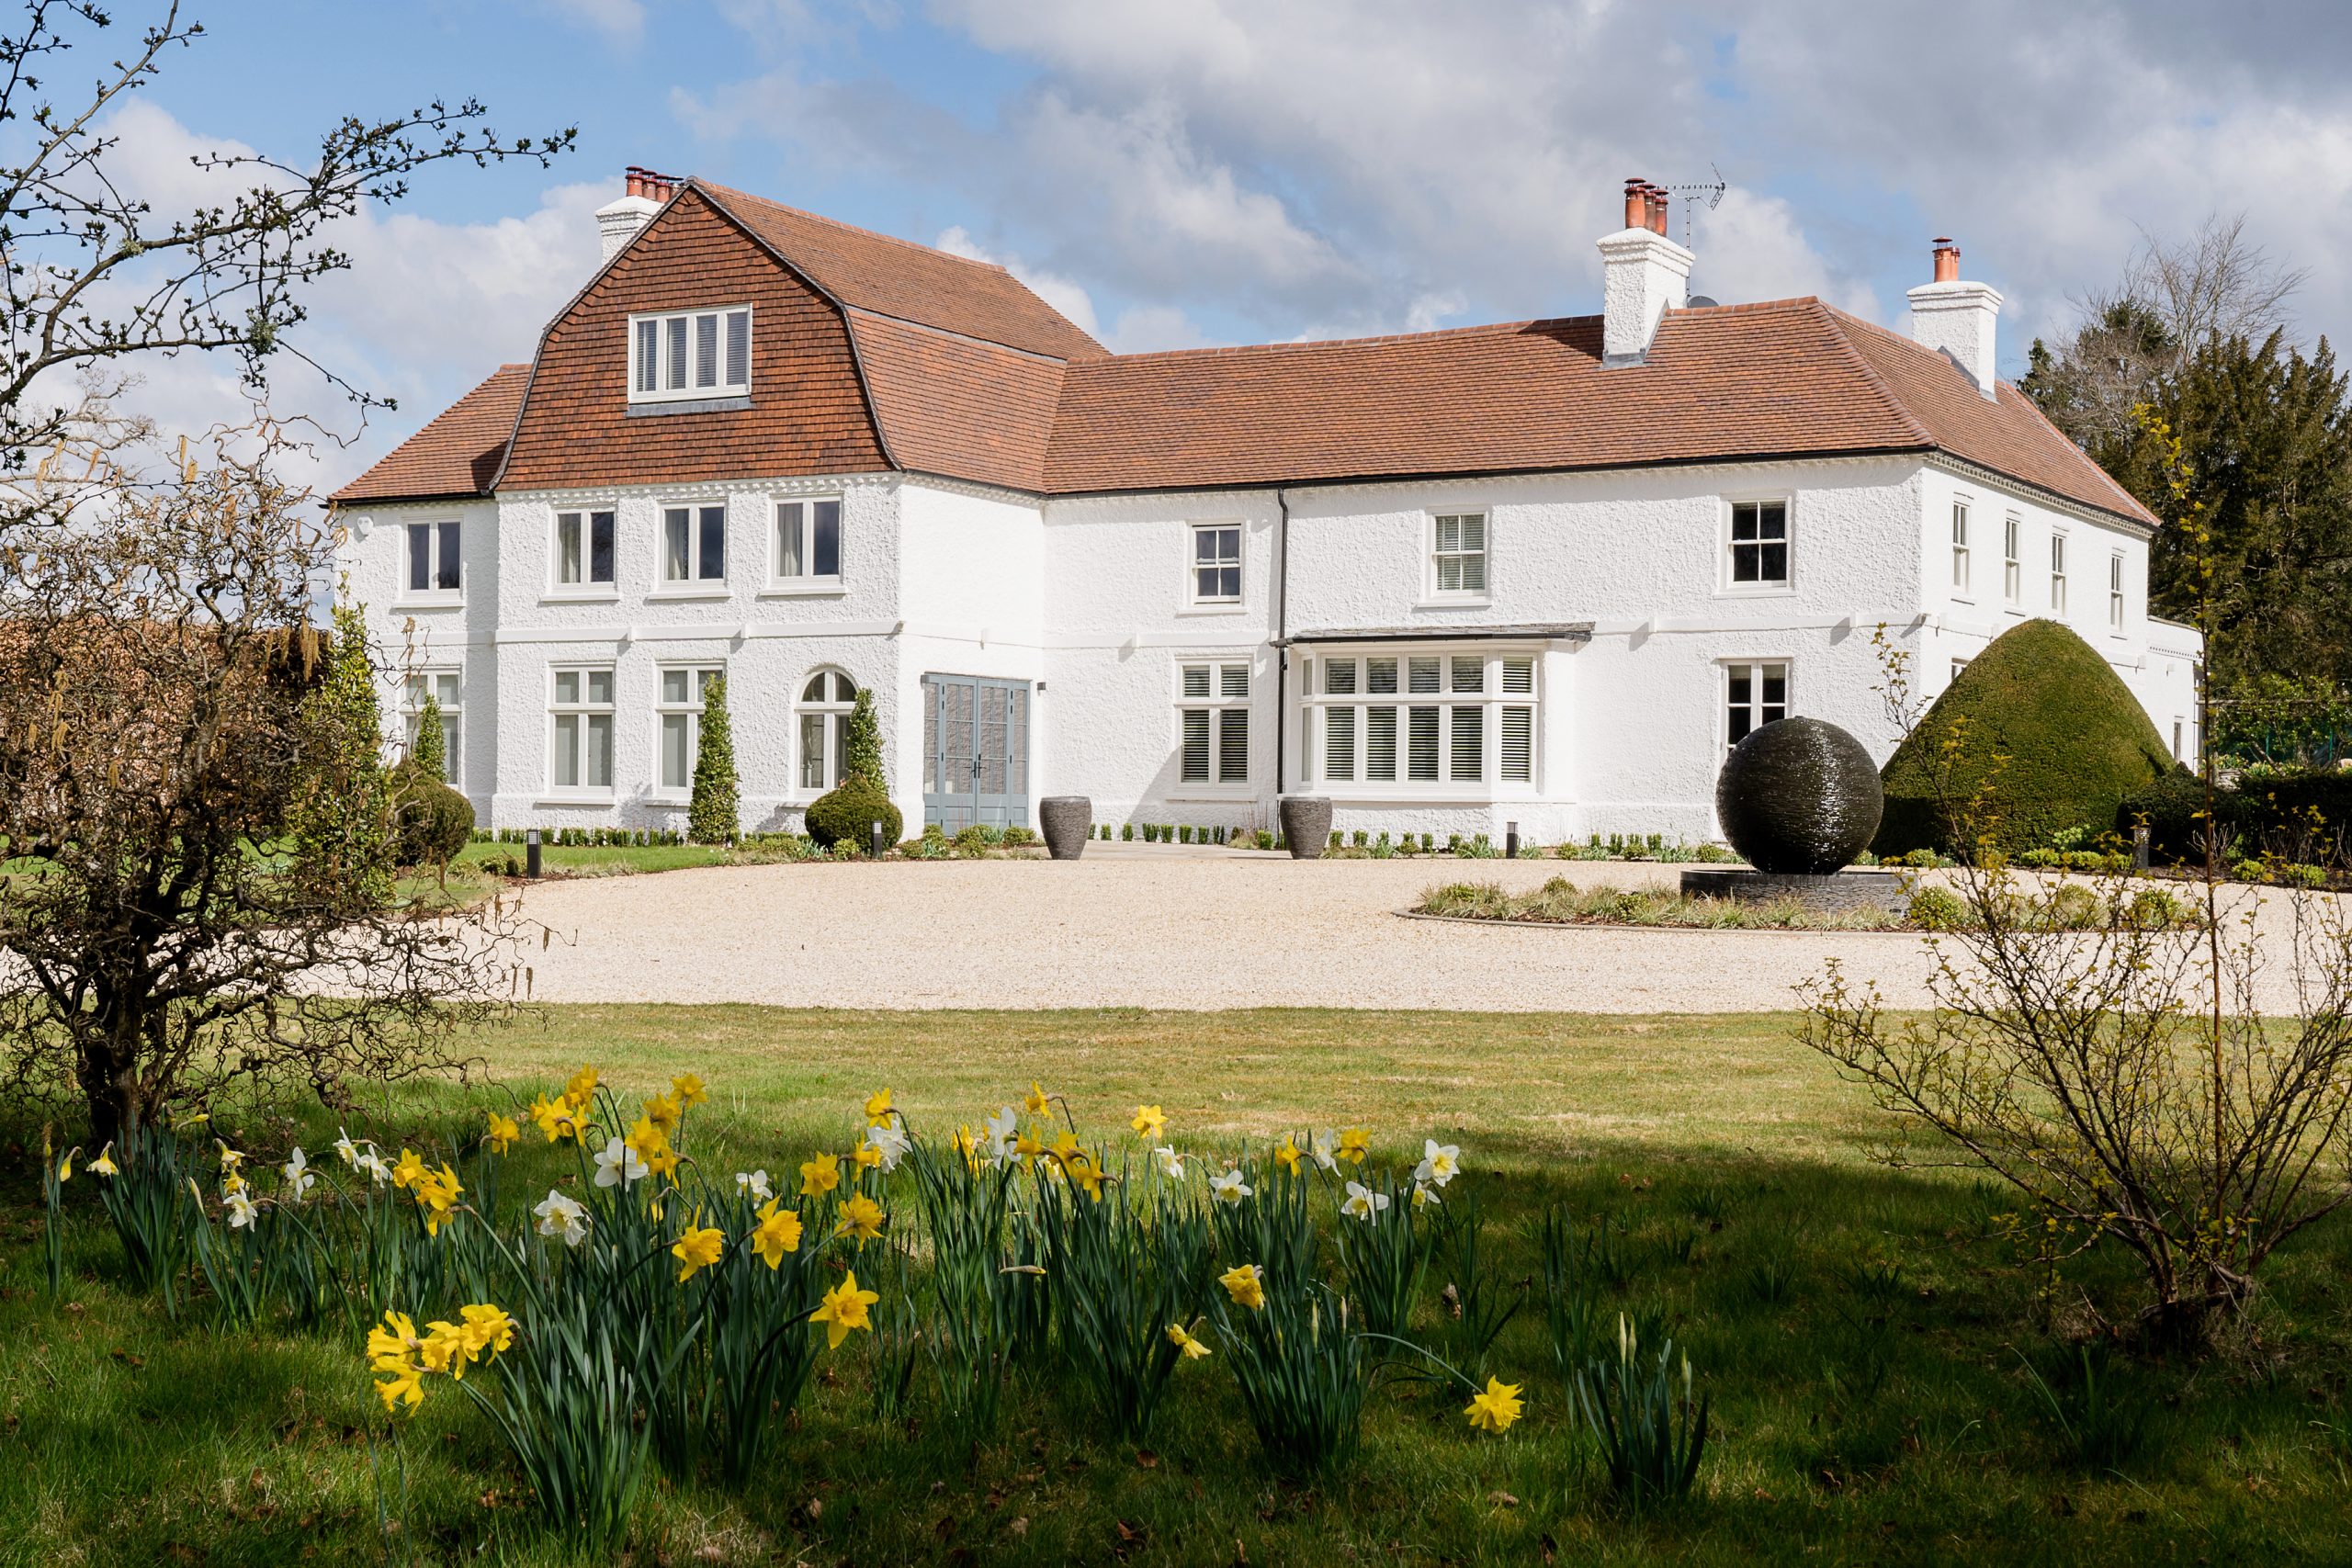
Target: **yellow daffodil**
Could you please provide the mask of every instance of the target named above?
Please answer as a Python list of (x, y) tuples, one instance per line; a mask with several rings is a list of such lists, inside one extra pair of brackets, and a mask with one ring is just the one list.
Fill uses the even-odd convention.
[(667, 1134), (674, 1134), (682, 1120), (683, 1109), (675, 1100), (666, 1095), (656, 1095), (644, 1101), (642, 1108), (645, 1119)]
[(842, 1206), (840, 1222), (834, 1233), (834, 1236), (850, 1235), (861, 1243), (879, 1236), (887, 1221), (887, 1215), (879, 1204), (870, 1197), (862, 1193), (852, 1196)]
[(244, 1156), (242, 1153), (230, 1147), (223, 1140), (216, 1139), (216, 1145), (219, 1155), (219, 1162), (224, 1172), (236, 1170), (242, 1163)]
[(893, 1120), (892, 1091), (886, 1086), (867, 1098), (864, 1106), (864, 1112), (870, 1126), (886, 1125)]
[(1069, 1180), (1094, 1200), (1101, 1201), (1102, 1184), (1106, 1179), (1104, 1171), (1083, 1151), (1074, 1151), (1061, 1159), (1062, 1168)]
[(872, 1330), (868, 1309), (879, 1301), (878, 1292), (859, 1290), (854, 1270), (846, 1270), (841, 1285), (824, 1293), (820, 1306), (810, 1316), (810, 1322), (827, 1324), (829, 1348), (837, 1348), (851, 1331), (860, 1329)]
[(681, 1237), (671, 1248), (672, 1254), (682, 1263), (676, 1279), (682, 1283), (702, 1269), (715, 1266), (722, 1256), (724, 1234), (717, 1227), (698, 1228), (689, 1220)]
[(72, 1163), (74, 1154), (78, 1152), (78, 1147), (74, 1150), (69, 1150), (60, 1161), (57, 1179), (61, 1184), (70, 1180), (72, 1173)]
[(830, 1153), (820, 1153), (800, 1166), (802, 1179), (801, 1194), (805, 1196), (820, 1196), (836, 1189), (840, 1184), (839, 1157)]
[(561, 1098), (551, 1100), (540, 1095), (527, 1109), (526, 1114), (538, 1127), (547, 1142), (551, 1144), (566, 1137), (577, 1137), (578, 1126), (571, 1101)]
[(436, 1235), (439, 1229), (452, 1215), (463, 1190), (456, 1172), (445, 1162), (438, 1171), (419, 1176), (413, 1185), (413, 1194), (423, 1213), (429, 1235)]
[(784, 1254), (797, 1251), (802, 1237), (803, 1223), (797, 1211), (780, 1209), (776, 1201), (771, 1198), (758, 1212), (759, 1223), (748, 1239), (755, 1255), (773, 1270), (779, 1268)]
[(461, 1316), (464, 1320), (463, 1332), (469, 1343), (476, 1352), (503, 1353), (511, 1348), (514, 1326), (514, 1320), (499, 1307), (490, 1304), (469, 1304), (461, 1307)]
[(1208, 1357), (1211, 1353), (1210, 1348), (1192, 1335), (1182, 1325), (1170, 1324), (1166, 1330), (1167, 1337), (1178, 1348), (1184, 1359), (1200, 1359)]
[(88, 1168), (95, 1174), (110, 1178), (119, 1175), (119, 1169), (111, 1156), (111, 1142), (109, 1142), (96, 1157), (90, 1162)]
[(1036, 1156), (1045, 1152), (1046, 1146), (1037, 1130), (1033, 1129), (1020, 1133), (1014, 1140), (1013, 1152), (1026, 1168), (1033, 1164)]
[(594, 1066), (583, 1066), (566, 1082), (564, 1098), (576, 1108), (583, 1110), (592, 1102), (599, 1082), (599, 1074)]
[(1281, 1145), (1273, 1152), (1274, 1160), (1287, 1172), (1295, 1178), (1300, 1172), (1300, 1164), (1302, 1154), (1292, 1136), (1286, 1134)]
[(1038, 1083), (1034, 1079), (1024, 1101), (1024, 1108), (1032, 1116), (1045, 1116), (1048, 1112), (1050, 1101), (1048, 1097)]
[(483, 1139), (484, 1145), (490, 1152), (503, 1156), (521, 1134), (516, 1121), (492, 1111), (488, 1113), (488, 1122)]
[(1157, 1141), (1164, 1134), (1167, 1119), (1160, 1105), (1138, 1105), (1130, 1123), (1132, 1130), (1145, 1138)]
[(223, 1177), (221, 1184), (221, 1194), (224, 1199), (233, 1197), (244, 1191), (247, 1183), (242, 1176), (231, 1172)]
[(639, 1117), (624, 1141), (627, 1147), (650, 1165), (653, 1156), (669, 1147), (669, 1138), (665, 1130), (650, 1116)]
[(1475, 1394), (1464, 1412), (1473, 1428), (1500, 1434), (1520, 1417), (1524, 1407), (1521, 1398), (1521, 1385), (1504, 1383), (1491, 1375), (1484, 1391)]
[(420, 1342), (413, 1322), (407, 1314), (388, 1308), (384, 1314), (382, 1325), (369, 1328), (365, 1353), (369, 1362), (379, 1370), (392, 1370), (386, 1364), (404, 1361)]
[(1242, 1264), (1228, 1270), (1218, 1276), (1218, 1282), (1225, 1288), (1235, 1303), (1251, 1310), (1261, 1310), (1265, 1303), (1262, 1271), (1255, 1264)]
[(403, 1148), (393, 1168), (392, 1180), (395, 1186), (404, 1190), (412, 1187), (427, 1170), (421, 1157), (413, 1151)]
[(402, 1363), (377, 1369), (390, 1375), (374, 1383), (388, 1414), (398, 1414), (403, 1406), (413, 1411), (423, 1401), (422, 1369), (412, 1364)]
[(426, 1371), (437, 1373), (446, 1372), (456, 1379), (462, 1379), (465, 1368), (475, 1357), (464, 1332), (457, 1325), (442, 1319), (428, 1323), (418, 1354), (419, 1362)]
[(1337, 1158), (1361, 1166), (1368, 1156), (1369, 1134), (1363, 1128), (1351, 1128), (1340, 1132)]
[(884, 1156), (882, 1148), (869, 1142), (861, 1142), (854, 1150), (852, 1157), (856, 1167), (861, 1170), (877, 1168), (882, 1165)]
[(690, 1110), (706, 1101), (707, 1097), (704, 1081), (696, 1075), (690, 1072), (678, 1075), (671, 1080), (673, 1093), (682, 1111)]

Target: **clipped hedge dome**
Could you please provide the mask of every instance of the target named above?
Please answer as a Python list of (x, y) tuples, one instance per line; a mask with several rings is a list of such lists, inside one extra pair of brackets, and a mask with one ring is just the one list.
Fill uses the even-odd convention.
[(400, 796), (395, 810), (395, 848), (398, 863), (407, 866), (447, 866), (470, 843), (476, 820), (469, 799), (427, 771), (412, 765), (402, 768), (394, 775)]
[(829, 850), (842, 839), (863, 850), (869, 843), (872, 823), (883, 822), (886, 849), (900, 842), (903, 819), (886, 790), (859, 774), (853, 774), (835, 789), (817, 798), (805, 811), (807, 833), (819, 846)]
[[(2099, 654), (2073, 631), (2056, 622), (2034, 618), (2000, 636), (1955, 679), (1883, 769), (1884, 812), (1874, 847), (1882, 857), (1924, 848), (1956, 854), (1973, 848), (1962, 840), (1981, 834), (2009, 853), (2048, 845), (2052, 834), (2078, 827), (2104, 832), (2114, 823), (2122, 799), (2172, 770), (2173, 760), (2142, 705)], [(1991, 781), (1973, 836), (1946, 815), (1962, 810)], [(1961, 740), (1941, 793), (1936, 777), (1947, 741), (1958, 725)]]

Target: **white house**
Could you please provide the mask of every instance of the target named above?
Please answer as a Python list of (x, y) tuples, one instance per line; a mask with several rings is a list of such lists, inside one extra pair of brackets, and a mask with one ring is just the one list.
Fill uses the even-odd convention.
[(1810, 299), (1727, 306), (1685, 297), (1692, 254), (1667, 238), (1664, 193), (1629, 185), (1624, 229), (1602, 237), (1604, 313), (1359, 340), (1114, 356), (1002, 270), (707, 185), (630, 171), (628, 194), (600, 213), (605, 262), (544, 332), (533, 364), (505, 367), (335, 496), (350, 590), (409, 671), (404, 708), (435, 692), (450, 729), (450, 776), (494, 826), (683, 826), (703, 681), (726, 673), (748, 829), (786, 827), (838, 777), (841, 724), (856, 689), (875, 693), (895, 796), (910, 823), (1030, 822), (1038, 795), (1089, 795), (1098, 820), (1270, 826), (1279, 794), (1330, 795), (1339, 827), (1524, 834), (1546, 841), (1612, 830), (1713, 837), (1713, 782), (1726, 747), (1754, 726), (1799, 711), (1845, 725), (1883, 758), (1893, 740), (1871, 634), (1883, 625), (1929, 697), (1988, 639), (2024, 616), (2062, 618), (2103, 652), (2180, 755), (2193, 755), (2199, 638), (2147, 613), (2148, 513), (1993, 374), (1998, 293), (1958, 277), (1958, 250), (1940, 240), (1905, 338)]

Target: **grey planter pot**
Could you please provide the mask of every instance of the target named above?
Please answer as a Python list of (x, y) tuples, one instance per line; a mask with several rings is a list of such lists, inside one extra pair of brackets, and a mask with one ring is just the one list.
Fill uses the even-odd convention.
[(1075, 860), (1080, 857), (1093, 829), (1091, 797), (1075, 795), (1043, 798), (1038, 805), (1040, 830), (1052, 860)]
[(1278, 803), (1283, 834), (1290, 854), (1295, 859), (1318, 859), (1328, 843), (1333, 807), (1329, 797), (1283, 796)]

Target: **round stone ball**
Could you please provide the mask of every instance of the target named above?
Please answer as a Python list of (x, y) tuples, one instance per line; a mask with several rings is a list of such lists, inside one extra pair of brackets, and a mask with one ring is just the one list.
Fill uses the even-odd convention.
[(1879, 773), (1865, 748), (1847, 730), (1820, 719), (1798, 716), (1774, 721), (1753, 731), (1734, 748), (1719, 776), (1716, 793), (1717, 817), (1732, 847), (1760, 872), (1822, 875), (1840, 870), (1871, 843), (1880, 823), (1884, 800)]

